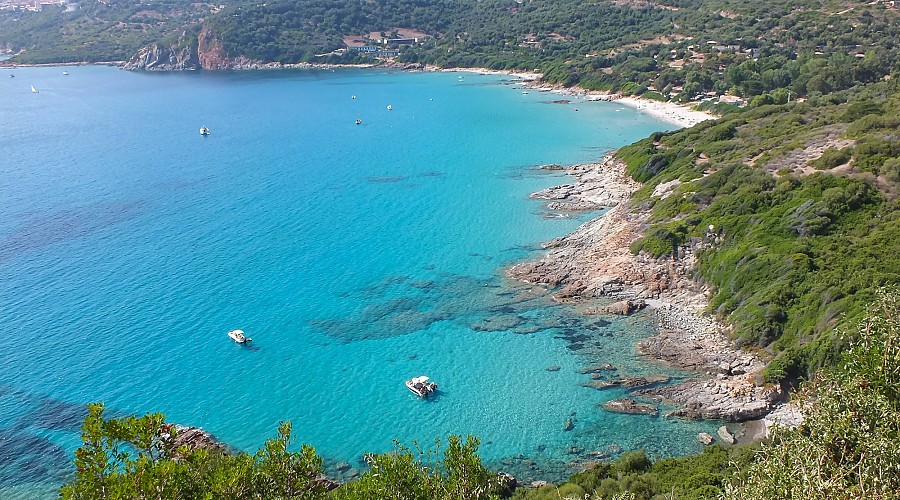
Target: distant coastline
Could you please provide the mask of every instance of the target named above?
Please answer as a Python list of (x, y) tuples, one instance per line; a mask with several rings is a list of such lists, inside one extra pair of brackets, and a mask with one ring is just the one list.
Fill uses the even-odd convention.
[[(460, 67), (444, 68), (440, 66), (387, 62), (389, 63), (355, 64), (304, 63), (256, 63), (232, 69), (237, 71), (246, 70), (274, 70), (289, 69), (312, 70), (355, 69), (381, 68), (408, 71), (458, 72), (491, 75), (503, 75), (518, 78), (529, 88), (544, 92), (550, 92), (582, 98), (591, 101), (613, 101), (647, 114), (659, 120), (682, 127), (689, 127), (706, 120), (715, 120), (717, 116), (701, 111), (696, 110), (686, 105), (606, 92), (591, 91), (578, 86), (566, 87), (541, 83), (542, 73), (537, 72), (506, 70), (499, 70), (477, 67)], [(100, 65), (107, 66), (124, 67), (126, 61), (74, 62), (23, 64), (2, 60), (0, 64), (0, 69), (14, 69), (20, 67), (43, 67)]]

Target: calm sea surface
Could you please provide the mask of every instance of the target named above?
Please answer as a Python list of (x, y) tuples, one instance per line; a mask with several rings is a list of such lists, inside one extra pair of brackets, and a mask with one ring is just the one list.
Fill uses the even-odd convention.
[[(660, 456), (697, 450), (696, 433), (714, 425), (605, 413), (597, 404), (624, 395), (620, 390), (599, 391), (579, 385), (591, 378), (576, 371), (593, 364), (612, 363), (624, 374), (661, 373), (635, 356), (632, 343), (654, 331), (649, 317), (584, 317), (502, 277), (505, 266), (540, 255), (539, 243), (569, 232), (586, 219), (551, 217), (529, 192), (568, 181), (563, 175), (537, 170), (536, 164), (595, 161), (609, 150), (671, 126), (611, 103), (550, 104), (558, 96), (522, 90), (503, 77), (456, 73), (404, 73), (367, 70), (154, 74), (132, 73), (102, 66), (0, 70), (0, 307), (4, 338), (0, 345), (0, 498), (50, 496), (69, 473), (85, 402), (104, 401), (112, 414), (162, 412), (173, 422), (201, 426), (235, 447), (254, 451), (285, 420), (292, 421), (299, 441), (313, 444), (332, 468), (340, 461), (360, 470), (362, 453), (391, 451), (393, 440), (426, 446), (450, 434), (477, 434), (485, 461), (525, 479), (557, 479), (594, 451), (642, 448)], [(441, 385), (437, 398), (418, 400), (403, 386), (404, 379), (426, 374)], [(255, 340), (249, 349), (233, 343), (224, 334), (239, 327)], [(208, 138), (197, 134), (201, 124), (212, 129)], [(571, 417), (574, 430), (562, 430)]]

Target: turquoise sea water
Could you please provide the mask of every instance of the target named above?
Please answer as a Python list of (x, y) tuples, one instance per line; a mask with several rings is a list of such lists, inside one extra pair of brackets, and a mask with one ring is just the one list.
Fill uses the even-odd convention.
[[(661, 373), (634, 355), (633, 343), (654, 330), (649, 317), (583, 317), (570, 307), (552, 304), (542, 292), (504, 280), (504, 267), (540, 255), (539, 243), (572, 231), (584, 218), (553, 218), (528, 193), (569, 179), (534, 168), (538, 164), (594, 161), (611, 149), (670, 126), (611, 103), (549, 104), (557, 96), (522, 90), (503, 77), (457, 73), (406, 73), (369, 70), (154, 74), (133, 73), (101, 67), (18, 69), (12, 79), (0, 70), (0, 311), (6, 341), (0, 343), (0, 497), (50, 494), (68, 475), (85, 402), (104, 401), (112, 413), (164, 412), (172, 422), (201, 426), (235, 447), (253, 450), (274, 433), (280, 420), (292, 420), (299, 441), (311, 443), (330, 465), (342, 460), (359, 469), (362, 453), (390, 451), (393, 439), (425, 445), (450, 434), (479, 435), (485, 460), (524, 479), (556, 479), (586, 460), (588, 452), (640, 448), (662, 455), (696, 451), (696, 433), (714, 425), (602, 412), (597, 403), (623, 396), (622, 390), (599, 391), (579, 385), (590, 378), (576, 371), (591, 364), (612, 363), (624, 374)], [(403, 380), (426, 374), (441, 385), (437, 398), (423, 402), (406, 390)], [(250, 349), (233, 344), (224, 333), (238, 327), (255, 339)], [(568, 417), (576, 421), (573, 431), (562, 431)], [(212, 129), (208, 138), (197, 134), (201, 124)]]

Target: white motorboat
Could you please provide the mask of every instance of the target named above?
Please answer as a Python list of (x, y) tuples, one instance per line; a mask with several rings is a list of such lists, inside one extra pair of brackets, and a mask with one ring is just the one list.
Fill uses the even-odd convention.
[(426, 398), (437, 390), (438, 385), (434, 382), (430, 382), (428, 376), (422, 376), (418, 377), (415, 377), (405, 382), (406, 387), (412, 392), (421, 398)]
[(393, 109), (392, 105), (387, 105), (387, 110), (391, 110)]
[(208, 127), (202, 126), (199, 130), (200, 135), (205, 136), (206, 136), (210, 135), (210, 131)]
[(253, 340), (250, 338), (245, 336), (243, 331), (239, 329), (229, 331), (227, 335), (233, 340), (237, 343), (241, 344), (245, 344), (250, 342)]
[(34, 93), (38, 93), (38, 91), (32, 84), (31, 88), (31, 92)]

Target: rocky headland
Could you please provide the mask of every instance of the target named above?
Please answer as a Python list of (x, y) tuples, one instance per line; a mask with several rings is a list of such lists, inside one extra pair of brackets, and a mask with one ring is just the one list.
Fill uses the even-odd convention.
[[(784, 402), (785, 393), (780, 387), (762, 383), (761, 371), (767, 364), (758, 354), (737, 348), (728, 336), (728, 328), (704, 312), (708, 304), (709, 289), (693, 275), (696, 251), (714, 243), (716, 236), (714, 231), (681, 247), (674, 258), (653, 258), (644, 254), (632, 255), (630, 248), (648, 224), (650, 211), (629, 204), (630, 197), (641, 186), (625, 174), (625, 165), (613, 156), (608, 156), (598, 163), (564, 167), (574, 182), (535, 192), (531, 197), (548, 200), (548, 208), (562, 210), (609, 208), (606, 213), (584, 224), (572, 233), (544, 244), (548, 252), (540, 260), (518, 264), (508, 270), (508, 275), (516, 280), (549, 288), (555, 300), (568, 302), (604, 298), (619, 301), (608, 306), (585, 308), (593, 312), (628, 314), (647, 305), (658, 318), (660, 334), (644, 340), (637, 346), (638, 352), (661, 363), (695, 372), (695, 377), (673, 385), (655, 384), (633, 391), (634, 396), (659, 401), (680, 406), (668, 415), (690, 418), (717, 419), (736, 422), (762, 418)], [(666, 197), (675, 186), (663, 186), (653, 196)]]

